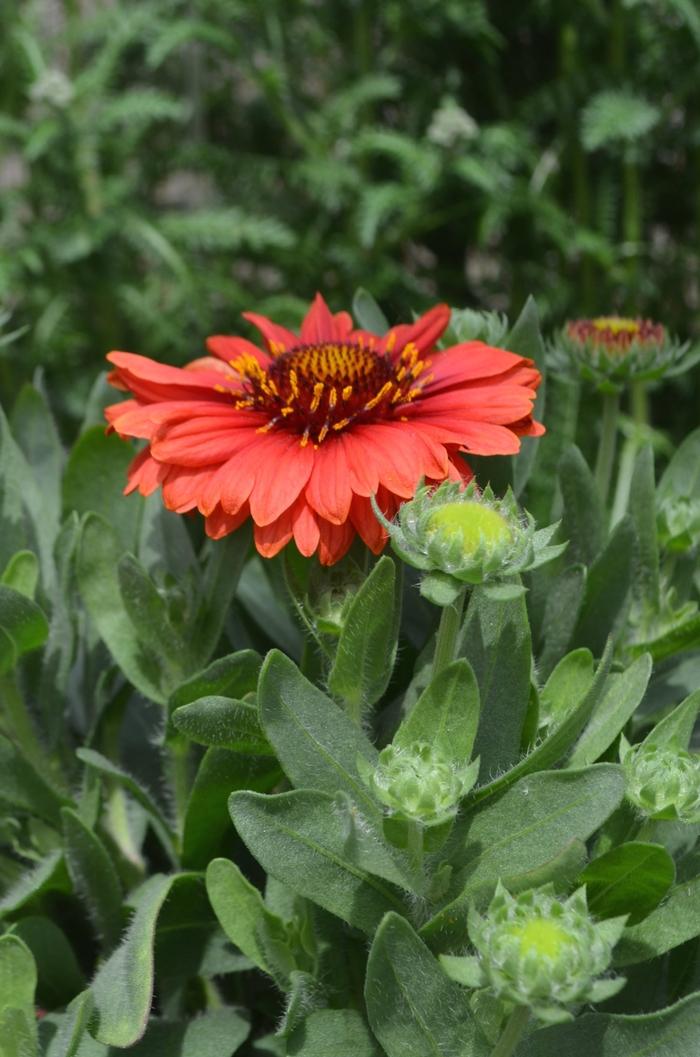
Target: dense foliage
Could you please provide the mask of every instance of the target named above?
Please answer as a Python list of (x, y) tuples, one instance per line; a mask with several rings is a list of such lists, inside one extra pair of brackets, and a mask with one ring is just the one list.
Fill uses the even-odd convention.
[[(563, 390), (554, 386), (545, 439), (527, 438), (519, 456), (479, 461), (479, 478), (501, 492), (508, 483), (544, 527), (554, 515), (564, 551), (537, 544), (505, 561), (501, 583), (476, 575), (482, 544), (469, 543), (469, 598), (462, 622), (449, 575), (421, 598), (415, 571), (389, 554), (371, 561), (361, 547), (325, 571), (290, 548), (269, 562), (252, 553), (247, 526), (220, 541), (203, 541), (200, 522), (165, 512), (159, 498), (121, 497), (131, 446), (103, 430), (94, 401), (74, 448), (64, 452), (42, 392), (27, 386), (0, 427), (0, 534), (1, 800), (7, 812), (0, 831), (1, 1057), (101, 1057), (119, 1052), (190, 1057), (455, 1057), (518, 1056), (633, 1057), (643, 1051), (682, 1057), (696, 1051), (700, 1032), (700, 761), (691, 740), (700, 701), (699, 577), (700, 430), (690, 435), (658, 476), (650, 445), (633, 448), (622, 517), (611, 517), (596, 478), (571, 438), (573, 415), (556, 418)], [(531, 301), (504, 344), (543, 365), (544, 351)], [(555, 978), (549, 955), (559, 944), (565, 956)], [(481, 525), (501, 517), (496, 504)]]
[(109, 348), (130, 348), (180, 363), (201, 345), (201, 334), (231, 330), (240, 309), (252, 303), (295, 319), (317, 288), (345, 304), (357, 286), (370, 286), (396, 318), (432, 299), (517, 312), (532, 289), (546, 320), (618, 310), (655, 316), (685, 336), (698, 303), (700, 98), (696, 71), (700, 46), (700, 16), (693, 0), (589, 0), (575, 4), (413, 0), (255, 3), (248, 0), (5, 0), (0, 38), (0, 304), (13, 313), (5, 329), (28, 328), (2, 356), (4, 394), (37, 363), (46, 367), (75, 421), (102, 354)]

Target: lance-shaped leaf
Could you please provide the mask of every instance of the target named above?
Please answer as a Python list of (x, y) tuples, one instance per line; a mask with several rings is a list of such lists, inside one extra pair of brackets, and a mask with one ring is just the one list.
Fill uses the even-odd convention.
[(24, 757), (9, 739), (0, 734), (0, 800), (36, 815), (60, 829), (60, 808), (68, 802), (59, 796)]
[(656, 725), (645, 738), (645, 742), (660, 747), (675, 747), (683, 749), (688, 749), (700, 707), (700, 688), (692, 693)]
[(365, 994), (368, 1016), (372, 1029), (389, 1057), (438, 1057), (455, 1054), (477, 1057), (489, 1051), (476, 1046), (477, 1031), (466, 991), (447, 977), (436, 960), (405, 919), (391, 912), (383, 920), (376, 933), (368, 961)]
[(168, 704), (171, 710), (209, 696), (221, 696), (236, 699), (256, 690), (262, 659), (255, 651), (246, 649), (218, 658), (201, 671), (181, 683), (172, 693)]
[(604, 548), (589, 569), (586, 581), (585, 593), (573, 639), (577, 645), (586, 646), (596, 655), (601, 655), (607, 637), (614, 629), (627, 601), (633, 577), (637, 540), (635, 528), (630, 518), (626, 516), (617, 524)]
[(209, 863), (206, 873), (206, 887), (211, 904), (224, 931), (231, 941), (261, 969), (273, 978), (281, 988), (286, 989), (289, 984), (290, 974), (297, 968), (283, 921), (266, 907), (260, 893), (243, 875), (238, 867), (229, 860), (218, 858)]
[(139, 496), (124, 498), (123, 491), (127, 478), (127, 469), (135, 454), (134, 447), (114, 434), (107, 434), (103, 426), (94, 426), (84, 432), (72, 448), (63, 479), (63, 505), (66, 512), (74, 510), (81, 514), (95, 513), (107, 523), (118, 541), (122, 551), (135, 549), (143, 502)]
[(623, 936), (614, 953), (614, 965), (621, 966), (633, 964), (661, 955), (700, 934), (700, 876), (691, 881), (672, 888), (664, 902), (641, 922), (625, 929)]
[(252, 532), (250, 524), (246, 523), (240, 529), (221, 540), (208, 542), (205, 554), (206, 560), (200, 586), (201, 598), (197, 613), (189, 631), (189, 643), (191, 654), (197, 666), (206, 664), (215, 650), (221, 634), (226, 616), (237, 587), (250, 547)]
[(592, 473), (579, 449), (573, 444), (562, 456), (559, 466), (559, 481), (563, 502), (562, 536), (570, 542), (565, 556), (571, 564), (578, 563), (589, 566), (594, 562), (603, 544), (605, 520), (599, 492)]
[(49, 629), (47, 620), (40, 607), (24, 594), (4, 584), (0, 584), (0, 628), (11, 645), (11, 649), (0, 652), (0, 673), (10, 670), (21, 656), (42, 646), (48, 637)]
[(32, 953), (37, 969), (36, 1003), (41, 1006), (52, 1008), (66, 1005), (87, 986), (73, 949), (64, 931), (50, 918), (38, 914), (21, 918), (13, 927), (13, 933), (21, 939)]
[(141, 646), (159, 658), (161, 669), (161, 683), (166, 690), (177, 685), (192, 668), (189, 646), (171, 623), (166, 604), (147, 572), (133, 554), (124, 554), (120, 560), (117, 568), (120, 591), (124, 607)]
[(455, 871), (450, 887), (451, 901), (424, 926), (421, 933), (429, 944), (439, 949), (467, 942), (466, 920), (469, 903), (476, 891), (483, 893), (494, 889), (499, 878), (535, 870), (556, 857), (575, 839), (586, 840), (618, 806), (624, 795), (624, 777), (620, 766), (601, 764), (583, 770), (542, 772), (523, 778), (494, 802), (486, 801), (458, 820), (446, 849)]
[(477, 680), (481, 704), (481, 718), (473, 753), (481, 759), (481, 775), (486, 778), (509, 767), (518, 759), (529, 698), (531, 661), (531, 638), (524, 597), (508, 601), (497, 601), (489, 598), (481, 588), (476, 588), (471, 597), (462, 633), (461, 655), (469, 661)]
[(287, 1057), (346, 1057), (350, 1054), (354, 1057), (382, 1057), (379, 1048), (361, 1014), (353, 1009), (323, 1009), (311, 1013), (287, 1040)]
[(178, 876), (153, 875), (138, 891), (138, 905), (122, 942), (101, 966), (91, 985), (96, 1015), (96, 1026), (93, 1031), (95, 1038), (106, 1045), (121, 1047), (132, 1046), (145, 1032), (153, 995), (154, 973), (154, 945), (157, 920), (162, 907)]
[(23, 550), (17, 552), (8, 562), (0, 578), (0, 583), (13, 589), (33, 601), (39, 578), (39, 564), (36, 555), (31, 551)]
[(372, 744), (347, 714), (303, 676), (293, 662), (275, 649), (268, 656), (261, 671), (258, 692), (258, 701), (262, 726), (285, 772), (295, 786), (315, 788), (331, 794), (343, 790), (370, 815), (377, 815), (379, 809), (358, 775), (356, 763), (359, 754), (374, 767), (378, 755)]
[(479, 691), (474, 673), (466, 659), (460, 658), (443, 669), (428, 685), (394, 736), (393, 745), (400, 747), (408, 747), (413, 743), (423, 741), (431, 744), (447, 758), (457, 763), (469, 762), (479, 720)]
[(634, 586), (635, 594), (643, 604), (656, 608), (659, 601), (659, 557), (656, 514), (656, 500), (653, 450), (651, 444), (647, 444), (638, 453), (635, 460), (629, 498), (629, 511), (635, 527), (639, 551), (639, 558)]
[(547, 679), (540, 695), (540, 717), (549, 724), (557, 726), (574, 710), (590, 687), (594, 677), (594, 659), (590, 651), (584, 648), (573, 651), (561, 658)]
[(147, 697), (159, 703), (165, 703), (169, 687), (169, 676), (159, 655), (140, 641), (123, 601), (117, 571), (119, 562), (124, 552), (110, 525), (103, 519), (94, 514), (87, 514), (82, 524), (77, 563), (78, 581), (81, 593), (91, 617), (101, 637), (115, 660), (132, 684)]
[(335, 657), (328, 679), (329, 690), (337, 697), (343, 700), (354, 715), (360, 715), (383, 695), (391, 676), (396, 655), (400, 617), (400, 593), (397, 589), (397, 566), (390, 556), (383, 556), (377, 563), (353, 599), (338, 641)]
[(9, 934), (0, 938), (0, 1057), (33, 1057), (37, 1052), (37, 1024), (35, 1010), (36, 967), (30, 950), (18, 936)]
[(110, 855), (101, 840), (85, 823), (75, 811), (64, 807), (62, 817), (66, 863), (75, 889), (84, 901), (89, 916), (97, 932), (107, 949), (111, 948), (119, 938), (122, 924), (121, 915), (122, 889), (120, 881)]
[(517, 1048), (516, 1057), (620, 1057), (689, 1057), (696, 1052), (700, 1028), (700, 995), (695, 994), (666, 1009), (646, 1015), (632, 1016), (597, 1013), (582, 1015), (570, 1023), (553, 1026), (534, 1032)]
[(579, 884), (586, 884), (589, 910), (597, 917), (605, 918), (628, 915), (628, 925), (635, 925), (657, 907), (675, 880), (675, 864), (666, 849), (659, 845), (633, 841), (618, 846), (589, 863), (579, 876)]
[(172, 716), (173, 725), (191, 741), (208, 746), (216, 746), (254, 755), (274, 755), (274, 751), (270, 745), (260, 725), (257, 708), (254, 703), (218, 696), (204, 697), (175, 709)]
[(585, 590), (586, 569), (582, 564), (576, 564), (565, 569), (548, 588), (542, 623), (542, 647), (538, 667), (542, 677), (548, 677), (554, 667), (569, 649), (578, 618)]
[(649, 654), (644, 654), (622, 673), (611, 675), (601, 698), (569, 759), (569, 766), (576, 767), (585, 766), (596, 761), (614, 741), (641, 702), (647, 689), (652, 669), (652, 661)]
[(338, 811), (333, 797), (320, 792), (301, 790), (272, 796), (243, 792), (231, 794), (230, 803), (231, 817), (241, 837), (265, 870), (300, 894), (305, 896), (344, 920), (369, 934), (373, 933), (382, 917), (388, 910), (405, 911), (403, 900), (391, 885), (358, 863), (357, 848), (343, 816)]

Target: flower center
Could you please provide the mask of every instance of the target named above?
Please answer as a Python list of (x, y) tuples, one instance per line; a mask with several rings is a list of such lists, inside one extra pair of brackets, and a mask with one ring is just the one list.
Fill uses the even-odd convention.
[(300, 435), (302, 447), (309, 442), (320, 444), (330, 434), (340, 432), (353, 423), (391, 417), (397, 408), (419, 396), (422, 386), (415, 383), (427, 365), (413, 343), (407, 344), (395, 361), (359, 342), (321, 343), (298, 346), (279, 355), (265, 369), (253, 356), (242, 356), (230, 363), (241, 379), (243, 392), (236, 402), (238, 408), (267, 412), (270, 420), (260, 430), (265, 431), (278, 427)]
[(532, 951), (539, 955), (553, 959), (557, 959), (564, 949), (572, 944), (571, 938), (566, 931), (555, 922), (541, 918), (534, 918), (521, 924), (512, 926), (509, 933), (519, 942), (521, 954), (525, 955)]
[(430, 515), (427, 525), (429, 533), (439, 533), (450, 541), (460, 539), (465, 557), (471, 557), (481, 548), (486, 548), (489, 552), (502, 545), (512, 541), (512, 532), (510, 526), (500, 513), (478, 502), (469, 502), (459, 501), (438, 506)]

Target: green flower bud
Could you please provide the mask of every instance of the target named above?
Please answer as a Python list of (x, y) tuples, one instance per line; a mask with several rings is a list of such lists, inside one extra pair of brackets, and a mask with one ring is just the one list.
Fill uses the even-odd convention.
[(620, 749), (620, 757), (624, 768), (627, 784), (627, 799), (650, 819), (675, 819), (687, 823), (700, 823), (700, 756), (671, 746), (660, 746), (645, 742), (632, 746), (623, 738)]
[(565, 900), (557, 899), (552, 885), (511, 896), (500, 883), (484, 917), (472, 909), (469, 915), (469, 932), (478, 956), (470, 958), (442, 957), (441, 962), (450, 976), (470, 986), (486, 987), (498, 998), (509, 1004), (529, 1007), (540, 1019), (549, 1022), (571, 1019), (571, 1008), (584, 1003), (601, 1001), (620, 990), (625, 982), (623, 978), (599, 979), (609, 968), (612, 951), (623, 930), (625, 917), (597, 923), (589, 916), (584, 887)]
[(684, 552), (697, 547), (700, 536), (700, 500), (690, 497), (673, 497), (666, 500), (661, 504), (658, 514), (658, 526), (660, 543), (667, 549), (676, 552)]
[(568, 322), (549, 349), (548, 364), (555, 373), (568, 379), (592, 381), (601, 391), (617, 392), (632, 380), (654, 380), (683, 373), (695, 364), (700, 356), (700, 348), (680, 343), (668, 333), (663, 325), (649, 320), (605, 316), (592, 319), (581, 319)]
[(456, 767), (432, 746), (424, 742), (417, 742), (407, 748), (400, 748), (390, 744), (380, 752), (377, 768), (366, 776), (375, 795), (392, 813), (428, 826), (435, 826), (445, 822), (456, 814), (460, 800), (474, 784), (478, 769), (478, 761), (462, 768)]
[[(423, 594), (439, 605), (450, 604), (465, 584), (498, 583), (545, 563), (560, 554), (566, 545), (548, 545), (558, 525), (535, 531), (534, 519), (528, 513), (521, 513), (510, 490), (503, 499), (497, 499), (488, 486), (481, 494), (473, 481), (465, 489), (457, 482), (446, 482), (435, 488), (421, 486), (412, 500), (401, 505), (396, 522), (388, 522), (375, 505), (375, 512), (389, 533), (393, 549), (404, 561), (426, 573), (421, 589)], [(512, 589), (516, 594), (522, 589), (512, 584)]]

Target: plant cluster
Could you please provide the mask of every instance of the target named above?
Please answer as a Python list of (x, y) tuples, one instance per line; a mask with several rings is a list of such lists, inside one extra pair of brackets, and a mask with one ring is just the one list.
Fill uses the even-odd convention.
[[(427, 486), (387, 521), (389, 544), (379, 557), (358, 538), (329, 566), (302, 554), (292, 539), (272, 557), (263, 558), (266, 513), (259, 506), (219, 539), (207, 538), (200, 513), (167, 511), (159, 494), (122, 496), (136, 447), (103, 426), (104, 386), (95, 386), (77, 442), (66, 452), (42, 387), (25, 386), (0, 422), (0, 800), (5, 811), (0, 830), (0, 1056), (5, 1057), (159, 1057), (512, 1057), (633, 1057), (641, 1052), (688, 1057), (700, 1043), (700, 770), (694, 733), (700, 702), (700, 579), (697, 567), (700, 430), (690, 433), (657, 474), (652, 447), (640, 429), (615, 456), (620, 410), (604, 392), (594, 470), (574, 442), (576, 394), (588, 381), (551, 377), (539, 386), (534, 414), (549, 432), (521, 437), (519, 453), (467, 458), (477, 484)], [(434, 364), (477, 330), (515, 354), (516, 369), (530, 379), (548, 367), (533, 301), (515, 322), (455, 311), (443, 353), (423, 341)], [(120, 416), (149, 416), (154, 396), (140, 374)], [(380, 309), (365, 293), (355, 301), (365, 330), (382, 334)], [(466, 343), (460, 355), (503, 363), (503, 351)], [(307, 334), (310, 361), (327, 368), (328, 345)], [(160, 418), (144, 452), (166, 459)], [(161, 365), (158, 378), (179, 386), (181, 374)], [(467, 462), (454, 449), (445, 476)], [(399, 451), (402, 422), (397, 414), (391, 451)], [(443, 591), (421, 589), (440, 572)], [(392, 333), (415, 335), (425, 320)], [(349, 353), (332, 353), (344, 371)]]

